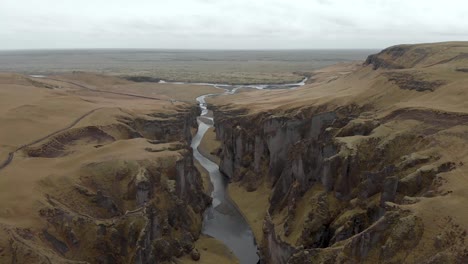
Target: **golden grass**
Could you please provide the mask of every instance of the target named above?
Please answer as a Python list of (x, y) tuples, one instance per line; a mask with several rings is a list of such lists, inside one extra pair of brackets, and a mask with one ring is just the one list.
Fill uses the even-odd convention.
[(75, 89), (80, 87), (76, 85), (81, 85), (93, 89), (112, 92), (132, 94), (168, 100), (172, 99), (174, 100), (190, 102), (195, 102), (195, 98), (203, 94), (216, 93), (222, 93), (224, 90), (213, 87), (214, 86), (196, 85), (186, 85), (155, 83), (140, 83), (128, 81), (117, 77), (97, 75), (93, 73), (78, 72), (71, 74), (71, 73), (60, 75), (51, 76), (50, 78), (38, 78), (34, 79), (35, 82), (58, 86), (62, 87), (62, 89)]
[[(127, 135), (112, 125), (118, 123), (117, 118), (159, 113), (175, 113), (177, 108), (187, 106), (185, 103), (146, 99), (120, 95), (90, 92), (74, 85), (64, 85), (63, 89), (49, 89), (34, 86), (25, 76), (10, 74), (0, 74), (0, 121), (2, 125), (0, 132), (0, 162), (5, 160), (7, 153), (68, 126), (85, 114), (97, 108), (97, 110), (74, 125), (73, 129), (91, 126), (109, 126), (106, 132), (113, 136), (118, 141), (108, 142), (103, 146), (96, 149), (95, 142), (87, 139), (77, 140), (64, 148), (67, 154), (56, 158), (29, 158), (21, 151), (16, 152), (12, 164), (0, 171), (0, 223), (20, 227), (37, 227), (43, 224), (37, 213), (38, 205), (44, 202), (44, 191), (60, 190), (66, 185), (73, 185), (77, 180), (79, 168), (84, 164), (101, 161), (116, 160), (154, 159), (167, 158), (175, 160), (179, 155), (177, 151), (149, 152), (144, 149), (155, 147), (142, 138), (127, 140)], [(103, 85), (110, 90), (115, 83), (120, 84), (120, 80), (92, 75), (74, 75), (76, 82), (83, 83), (89, 82), (88, 86)], [(160, 91), (160, 96), (168, 98), (177, 94), (191, 96), (195, 97), (202, 93), (219, 91), (211, 87), (200, 87), (198, 92), (188, 87), (175, 87), (171, 90)], [(139, 93), (129, 85), (127, 93)], [(40, 146), (49, 140), (45, 139), (34, 146)], [(145, 95), (143, 90), (140, 95)]]
[(246, 219), (250, 226), (258, 243), (263, 240), (263, 221), (265, 217), (269, 203), (268, 199), (270, 198), (271, 190), (264, 184), (260, 185), (256, 191), (252, 192), (247, 192), (244, 187), (240, 186), (240, 183), (230, 183), (228, 186), (228, 190), (230, 197), (238, 207)]

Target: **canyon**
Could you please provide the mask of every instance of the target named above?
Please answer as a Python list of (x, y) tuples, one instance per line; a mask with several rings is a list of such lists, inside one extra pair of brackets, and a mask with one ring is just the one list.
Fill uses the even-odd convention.
[[(200, 112), (196, 104), (182, 102), (188, 94), (190, 98), (218, 90), (210, 87), (177, 86), (136, 84), (117, 78), (81, 73), (45, 78), (36, 78), (15, 74), (0, 75), (1, 91), (2, 130), (0, 134), (2, 167), (0, 171), (0, 263), (162, 263), (184, 255), (200, 255), (194, 243), (200, 237), (204, 211), (211, 203), (211, 198), (203, 188), (203, 180), (194, 164), (190, 142), (197, 125), (196, 119)], [(200, 238), (205, 244), (223, 247), (208, 239)]]
[(344, 62), (306, 73), (304, 83), (278, 86), (240, 85), (223, 86), (182, 83), (158, 83), (141, 77), (135, 81), (92, 73), (76, 72), (34, 77), (13, 73), (0, 73), (0, 263), (247, 263), (251, 261), (270, 264), (329, 263), (467, 263), (468, 195), (467, 147), (468, 139), (467, 42), (441, 43), (393, 46), (368, 57), (365, 61)]

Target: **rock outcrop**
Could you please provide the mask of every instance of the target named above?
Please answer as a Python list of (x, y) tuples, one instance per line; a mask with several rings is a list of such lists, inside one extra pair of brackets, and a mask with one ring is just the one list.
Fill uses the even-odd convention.
[(439, 64), (445, 64), (453, 62), (460, 62), (468, 59), (468, 53), (464, 50), (466, 43), (464, 42), (444, 42), (442, 43), (421, 44), (409, 45), (398, 45), (387, 48), (383, 50), (379, 53), (368, 56), (364, 64), (372, 66), (374, 70), (379, 69), (403, 69), (429, 67)]
[[(234, 181), (241, 181), (248, 191), (254, 191), (260, 183), (267, 182), (272, 189), (270, 203), (264, 225), (265, 236), (262, 245), (264, 257), (267, 263), (323, 263), (318, 259), (330, 259), (331, 263), (357, 263), (376, 258), (388, 261), (403, 261), (395, 255), (406, 255), (418, 244), (423, 232), (422, 220), (404, 210), (392, 206), (393, 203), (404, 204), (408, 198), (437, 194), (437, 174), (453, 170), (456, 164), (442, 162), (438, 156), (422, 156), (417, 153), (425, 151), (430, 141), (416, 134), (409, 134), (383, 138), (368, 136), (353, 144), (344, 141), (349, 137), (365, 134), (361, 126), (352, 126), (348, 116), (359, 115), (359, 110), (338, 109), (332, 112), (314, 113), (307, 117), (286, 117), (263, 116), (261, 122), (254, 116), (255, 122), (245, 118), (229, 117), (229, 113), (218, 109), (215, 114), (218, 137), (223, 142), (220, 169)], [(305, 196), (309, 197), (308, 192), (314, 192), (307, 202), (308, 211), (305, 216), (298, 216), (297, 206)], [(305, 223), (299, 223), (296, 219), (305, 219)], [(329, 251), (338, 248), (343, 250)], [(306, 254), (308, 261), (304, 262)]]

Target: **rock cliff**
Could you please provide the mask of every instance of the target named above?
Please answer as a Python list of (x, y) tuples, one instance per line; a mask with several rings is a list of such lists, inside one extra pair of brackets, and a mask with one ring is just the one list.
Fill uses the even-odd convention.
[[(65, 259), (78, 259), (83, 262), (94, 263), (159, 263), (181, 255), (190, 253), (193, 248), (193, 243), (200, 233), (202, 213), (211, 200), (203, 192), (202, 183), (198, 172), (194, 167), (191, 151), (188, 146), (190, 138), (190, 129), (195, 122), (196, 110), (192, 109), (169, 120), (153, 122), (135, 119), (135, 134), (147, 134), (147, 139), (158, 140), (162, 143), (170, 141), (171, 134), (178, 135), (181, 144), (172, 149), (173, 154), (155, 159), (131, 160), (111, 160), (86, 164), (79, 169), (79, 182), (67, 187), (60, 193), (52, 191), (47, 194), (47, 202), (40, 207), (39, 214), (47, 222), (40, 232), (31, 230), (12, 230), (8, 231), (12, 237), (10, 245), (13, 255), (18, 263), (25, 263), (29, 260), (45, 261), (49, 258), (48, 254), (57, 254)], [(30, 249), (37, 246), (50, 248), (47, 255)], [(158, 133), (163, 129), (166, 133)]]
[[(220, 154), (220, 170), (234, 182), (240, 183), (248, 192), (254, 192), (265, 183), (271, 190), (263, 224), (263, 236), (260, 243), (264, 261), (269, 263), (464, 263), (467, 259), (465, 214), (452, 209), (430, 214), (427, 210), (438, 210), (447, 203), (458, 204), (453, 208), (461, 208), (460, 200), (467, 201), (462, 192), (455, 194), (448, 183), (451, 177), (465, 179), (464, 157), (447, 152), (446, 148), (458, 149), (458, 144), (468, 141), (467, 108), (449, 109), (428, 93), (438, 92), (453, 93), (453, 86), (467, 85), (468, 77), (455, 73), (454, 61), (458, 63), (462, 52), (455, 53), (461, 47), (468, 51), (468, 44), (399, 46), (388, 49), (377, 55), (372, 55), (360, 69), (324, 86), (307, 86), (287, 94), (261, 91), (230, 98), (227, 104), (221, 99), (213, 100), (217, 139), (222, 143)], [(432, 83), (434, 78), (442, 80), (432, 89), (402, 89), (399, 85), (403, 68), (412, 68), (404, 73), (425, 76), (430, 73), (438, 73), (423, 81)], [(440, 61), (425, 70), (414, 70), (423, 63)], [(456, 77), (447, 78), (444, 71), (439, 71), (441, 65)], [(447, 233), (453, 234), (454, 239), (450, 242), (445, 239)], [(444, 57), (433, 50), (445, 49)], [(425, 83), (412, 83), (415, 88), (422, 87)], [(426, 98), (424, 109), (420, 104), (421, 98)], [(262, 103), (248, 107), (255, 99)], [(452, 106), (465, 104), (458, 100)], [(438, 109), (431, 108), (436, 104)]]
[[(177, 257), (195, 252), (194, 243), (200, 235), (204, 210), (211, 202), (211, 198), (204, 193), (201, 176), (194, 165), (190, 143), (193, 130), (197, 128), (196, 118), (199, 114), (199, 108), (193, 104), (166, 102), (154, 102), (147, 100), (133, 102), (127, 107), (115, 108), (113, 104), (124, 105), (128, 98), (120, 102), (113, 98), (104, 100), (111, 100), (111, 106), (99, 108), (70, 128), (61, 130), (18, 149), (14, 161), (2, 170), (0, 178), (6, 181), (13, 175), (24, 178), (23, 185), (17, 188), (18, 194), (31, 186), (31, 191), (20, 201), (11, 198), (5, 199), (6, 205), (0, 213), (0, 263), (163, 263)], [(16, 202), (18, 207), (10, 207), (10, 202)], [(58, 100), (69, 100), (64, 94)], [(1, 195), (17, 195), (4, 191)], [(22, 217), (23, 211), (28, 217)], [(100, 106), (108, 106), (101, 102)]]

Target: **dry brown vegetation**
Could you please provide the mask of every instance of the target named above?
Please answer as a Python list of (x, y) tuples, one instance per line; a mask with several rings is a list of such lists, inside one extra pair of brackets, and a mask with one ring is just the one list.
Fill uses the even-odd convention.
[[(266, 259), (273, 263), (466, 263), (468, 259), (466, 240), (468, 217), (466, 212), (468, 179), (468, 95), (467, 86), (468, 42), (394, 46), (370, 57), (364, 64), (353, 63), (339, 64), (312, 72), (308, 85), (294, 90), (245, 90), (235, 95), (209, 99), (215, 108), (216, 132), (221, 141), (216, 143), (213, 131), (208, 132), (199, 148), (207, 154), (219, 153), (221, 170), (233, 179), (228, 192), (247, 218)], [(200, 234), (203, 208), (208, 205), (209, 175), (193, 162), (188, 142), (196, 124), (197, 107), (192, 103), (197, 95), (220, 91), (212, 87), (131, 82), (116, 77), (77, 72), (43, 78), (33, 78), (16, 74), (0, 74), (0, 263), (106, 263), (151, 262), (163, 262), (177, 256), (180, 263), (192, 263), (189, 254), (194, 246), (201, 254), (200, 263), (237, 263), (231, 252), (212, 238), (205, 237), (193, 242)], [(247, 80), (290, 81), (286, 75), (260, 76), (241, 76)], [(227, 75), (212, 72), (226, 81)], [(190, 80), (205, 80), (188, 74)], [(212, 75), (206, 75), (210, 82), (216, 82)]]

